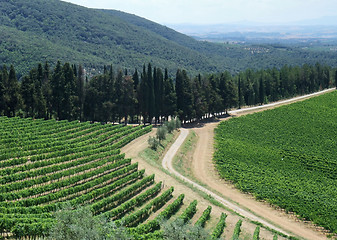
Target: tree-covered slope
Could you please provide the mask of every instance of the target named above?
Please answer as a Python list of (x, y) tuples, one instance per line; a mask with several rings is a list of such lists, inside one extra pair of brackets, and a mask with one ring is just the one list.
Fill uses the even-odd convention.
[(248, 68), (256, 68), (279, 67), (285, 64), (298, 64), (309, 63), (313, 64), (317, 61), (331, 65), (335, 64), (335, 54), (323, 53), (313, 53), (301, 49), (285, 48), (280, 49), (272, 46), (264, 46), (262, 51), (254, 51), (244, 46), (220, 44), (201, 42), (166, 27), (137, 16), (117, 11), (89, 9), (57, 0), (32, 0), (28, 1), (22, 0), (0, 0), (0, 65), (7, 65), (14, 64), (20, 75), (25, 73), (39, 62), (47, 61), (53, 66), (58, 59), (64, 62), (81, 63), (90, 71), (102, 69), (104, 64), (111, 64), (115, 67), (127, 68), (132, 69), (136, 67), (141, 68), (144, 63), (150, 62), (160, 68), (168, 68), (171, 74), (175, 73), (178, 68), (183, 68), (192, 74), (202, 72), (212, 72), (228, 70), (234, 72)]
[(160, 66), (174, 69), (181, 67), (195, 71), (211, 71), (215, 69), (211, 60), (196, 51), (180, 45), (155, 33), (128, 23), (120, 18), (94, 10), (55, 0), (35, 0), (29, 1), (17, 0), (15, 1), (0, 1), (0, 22), (5, 34), (0, 37), (3, 52), (0, 57), (0, 63), (5, 64), (17, 63), (21, 65), (19, 71), (24, 69), (43, 60), (53, 61), (57, 58), (64, 61), (76, 61), (88, 66), (93, 65), (112, 64), (122, 67), (139, 67), (146, 62), (154, 62)]

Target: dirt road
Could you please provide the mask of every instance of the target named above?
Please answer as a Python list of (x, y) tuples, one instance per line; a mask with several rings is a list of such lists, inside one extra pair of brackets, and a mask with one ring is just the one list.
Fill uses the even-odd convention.
[(175, 155), (179, 148), (186, 138), (190, 132), (186, 129), (181, 129), (181, 133), (174, 144), (171, 147), (163, 159), (162, 164), (163, 167), (183, 180), (209, 195), (221, 203), (225, 206), (246, 217), (253, 221), (257, 221), (268, 227), (285, 234), (290, 234), (285, 231), (257, 216), (249, 212), (242, 208), (238, 205), (227, 200), (215, 193), (196, 183), (186, 177), (182, 175), (173, 168), (172, 162)]
[[(279, 210), (275, 210), (266, 203), (258, 202), (249, 195), (241, 193), (230, 184), (221, 179), (215, 170), (212, 162), (213, 148), (214, 129), (219, 122), (213, 122), (192, 129), (199, 135), (199, 140), (193, 158), (193, 171), (196, 178), (209, 186), (212, 191), (204, 189), (206, 193), (211, 195), (224, 204), (227, 205), (223, 200), (235, 205), (234, 210), (237, 206), (254, 219), (257, 215), (260, 216), (261, 222), (266, 221), (266, 225), (273, 226), (274, 229), (307, 239), (327, 239), (324, 235), (316, 231), (312, 225), (303, 223)], [(209, 205), (213, 206), (212, 212), (217, 218), (225, 210), (213, 205), (206, 201), (187, 186), (178, 181), (158, 168), (150, 164), (139, 156), (139, 153), (148, 146), (147, 140), (149, 136), (155, 135), (155, 130), (136, 139), (121, 149), (125, 153), (127, 158), (132, 158), (133, 162), (138, 162), (140, 169), (146, 168), (146, 174), (150, 174), (155, 173), (155, 178), (156, 182), (161, 181), (166, 185), (175, 187), (174, 196), (184, 193), (186, 201), (198, 200), (198, 209), (204, 209)], [(231, 114), (240, 115), (256, 112), (275, 107), (276, 104), (263, 106), (232, 111)], [(238, 216), (228, 213), (226, 232), (230, 237), (238, 219)], [(167, 168), (169, 164), (167, 158), (174, 156), (182, 141), (178, 138), (175, 143), (174, 151), (168, 150), (163, 160), (163, 166)], [(246, 221), (245, 226), (246, 231), (252, 234), (256, 226)], [(262, 239), (272, 239), (272, 233), (268, 231), (262, 230), (263, 235)], [(181, 129), (181, 137), (187, 136), (188, 129)], [(295, 102), (312, 96), (307, 96), (291, 100)], [(277, 106), (290, 103), (287, 99), (287, 102), (277, 103)], [(211, 225), (216, 223), (216, 219), (213, 219)], [(184, 181), (192, 182), (189, 179)], [(196, 182), (191, 184), (196, 186)]]
[[(216, 170), (212, 161), (212, 158), (214, 150), (214, 130), (219, 122), (205, 123), (202, 127), (197, 127), (193, 128), (199, 138), (193, 158), (192, 169), (194, 177), (205, 184), (225, 198), (235, 202), (237, 206), (242, 206), (239, 208), (247, 209), (252, 214), (261, 218), (270, 223), (277, 226), (287, 232), (303, 238), (316, 240), (321, 239), (327, 239), (323, 233), (317, 231), (313, 225), (299, 221), (293, 216), (287, 214), (282, 211), (275, 209), (266, 203), (256, 201), (251, 195), (245, 194), (236, 189), (233, 185), (220, 178), (220, 177)], [(274, 108), (278, 106), (287, 104), (309, 98), (329, 91), (333, 91), (333, 88), (322, 92), (275, 103), (251, 108), (247, 108), (233, 111), (230, 112), (231, 115), (236, 115), (238, 116)], [(248, 216), (240, 211), (242, 215)], [(220, 120), (227, 120), (228, 118)]]

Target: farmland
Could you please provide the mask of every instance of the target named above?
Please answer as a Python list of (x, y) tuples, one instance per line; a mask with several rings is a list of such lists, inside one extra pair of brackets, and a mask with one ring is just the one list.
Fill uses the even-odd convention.
[[(154, 184), (154, 176), (144, 176), (144, 170), (138, 171), (138, 164), (131, 164), (131, 159), (125, 159), (118, 149), (139, 136), (151, 131), (152, 126), (145, 127), (141, 126), (134, 127), (130, 126), (94, 123), (95, 124), (63, 121), (13, 118), (1, 117), (0, 122), (1, 137), (0, 141), (1, 149), (0, 157), (1, 173), (1, 189), (0, 212), (1, 232), (3, 236), (9, 233), (14, 237), (31, 236), (42, 236), (50, 227), (54, 223), (53, 212), (67, 204), (78, 205), (89, 205), (94, 214), (106, 214), (112, 219), (120, 218), (142, 202), (150, 202), (159, 205), (165, 203), (171, 196), (173, 189), (169, 189), (158, 197), (153, 198), (161, 192), (161, 183)], [(135, 194), (136, 197), (129, 201)], [(124, 202), (129, 204), (119, 205)]]
[(216, 130), (214, 160), (221, 176), (233, 182), (235, 186), (245, 192), (253, 194), (259, 200), (265, 200), (274, 205), (282, 208), (289, 212), (293, 212), (301, 218), (311, 221), (333, 232), (337, 232), (336, 214), (335, 210), (337, 201), (336, 190), (336, 163), (335, 145), (337, 108), (336, 104), (337, 94), (334, 92), (308, 100), (279, 108), (237, 118), (222, 122)]
[[(3, 238), (35, 238), (47, 235), (55, 223), (55, 212), (63, 208), (82, 205), (88, 207), (93, 214), (115, 222), (116, 226), (124, 226), (135, 239), (162, 239), (161, 221), (169, 218), (174, 215), (183, 223), (188, 222), (198, 210), (196, 200), (189, 203), (184, 207), (184, 193), (173, 197), (174, 188), (154, 181), (154, 174), (148, 176), (144, 170), (138, 170), (138, 163), (133, 163), (119, 150), (134, 139), (151, 131), (153, 126), (130, 126), (72, 121), (74, 122), (13, 117), (15, 118), (0, 117), (0, 166), (0, 233)], [(211, 207), (207, 207), (195, 224), (203, 228), (210, 216)], [(220, 220), (213, 233), (212, 237), (220, 236), (225, 226), (224, 222), (226, 214)], [(146, 221), (151, 215), (151, 220)], [(181, 207), (181, 212), (177, 213)]]

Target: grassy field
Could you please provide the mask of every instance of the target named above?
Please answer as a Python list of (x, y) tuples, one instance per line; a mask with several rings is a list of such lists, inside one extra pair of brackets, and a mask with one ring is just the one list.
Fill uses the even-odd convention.
[(222, 177), (231, 181), (242, 191), (251, 193), (258, 199), (263, 199), (288, 211), (293, 212), (303, 218), (311, 221), (335, 233), (337, 232), (337, 214), (335, 210), (337, 206), (337, 159), (336, 155), (337, 115), (337, 91), (305, 101), (263, 112), (232, 119), (221, 123), (216, 130), (216, 151), (214, 155), (214, 160)]

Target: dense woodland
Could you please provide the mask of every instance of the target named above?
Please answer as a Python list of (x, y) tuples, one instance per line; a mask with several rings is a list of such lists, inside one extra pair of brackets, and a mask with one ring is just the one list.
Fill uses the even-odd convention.
[(279, 70), (275, 68), (271, 69), (255, 71), (250, 69), (233, 76), (227, 71), (219, 74), (199, 75), (192, 77), (184, 70), (177, 69), (176, 78), (170, 78), (167, 69), (163, 70), (150, 64), (144, 65), (142, 71), (135, 70), (131, 74), (126, 70), (119, 70), (115, 72), (113, 66), (104, 66), (104, 73), (88, 79), (82, 66), (72, 65), (68, 63), (63, 64), (57, 62), (56, 67), (52, 70), (47, 63), (38, 65), (19, 81), (16, 74), (14, 66), (3, 66), (0, 75), (0, 115), (51, 119), (110, 122), (139, 123), (158, 123), (172, 116), (178, 116), (183, 122), (200, 120), (203, 118), (225, 113), (231, 108), (246, 105), (256, 105), (313, 92), (333, 86), (337, 78), (336, 69), (318, 64), (311, 66), (306, 64), (301, 67), (295, 67), (285, 66)]
[[(86, 8), (58, 0), (24, 0), (6, 1), (2, 0), (0, 4), (0, 67), (4, 64), (13, 64), (17, 73), (20, 77), (29, 73), (30, 69), (38, 65), (38, 63), (48, 61), (53, 69), (57, 60), (64, 62), (81, 63), (86, 70), (95, 74), (103, 70), (104, 64), (108, 63), (132, 71), (135, 67), (142, 70), (142, 64), (150, 62), (163, 69), (167, 68), (172, 77), (178, 68), (186, 69), (193, 76), (199, 73), (216, 73), (225, 69), (234, 74), (249, 68), (255, 69), (280, 68), (286, 64), (293, 66), (305, 64), (315, 65), (316, 61), (336, 68), (336, 51), (327, 50), (319, 46), (314, 49), (308, 44), (309, 50), (306, 45), (295, 46), (291, 45), (252, 44), (219, 44), (203, 41), (199, 41), (164, 26), (134, 15), (112, 10), (99, 10)], [(328, 49), (336, 47), (332, 45)]]

